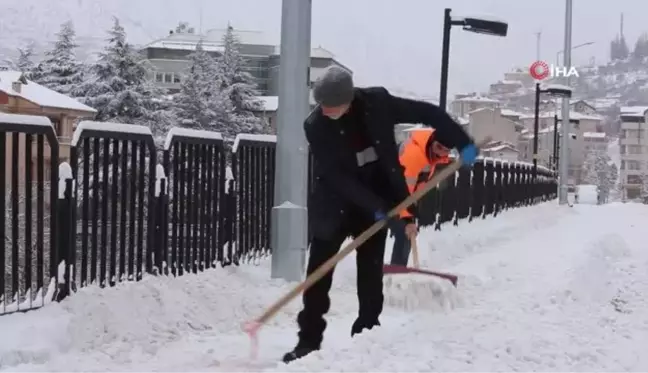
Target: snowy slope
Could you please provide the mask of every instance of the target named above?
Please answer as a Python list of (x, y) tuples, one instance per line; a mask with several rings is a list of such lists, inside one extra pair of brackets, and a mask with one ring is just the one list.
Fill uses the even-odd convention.
[(648, 253), (643, 232), (648, 210), (639, 204), (577, 205), (573, 208), (558, 208), (553, 202), (534, 207), (511, 210), (498, 217), (445, 228), (442, 232), (422, 231), (421, 246), (423, 265), (460, 273), (460, 294), (465, 304), (451, 312), (406, 312), (389, 307), (382, 316), (382, 327), (353, 339), (348, 336), (356, 311), (354, 260), (348, 257), (336, 270), (333, 304), (323, 350), (288, 366), (275, 362), (295, 344), (294, 318), (300, 302), (294, 302), (262, 330), (259, 362), (251, 364), (246, 359), (249, 348), (247, 338), (238, 329), (240, 322), (257, 315), (288, 288), (284, 283), (268, 281), (268, 263), (223, 269), (177, 279), (148, 278), (141, 282), (104, 290), (88, 288), (65, 301), (35, 312), (0, 317), (0, 370), (9, 371), (347, 371), (509, 371), (514, 370), (591, 371), (647, 371), (648, 316), (645, 296), (648, 292)]

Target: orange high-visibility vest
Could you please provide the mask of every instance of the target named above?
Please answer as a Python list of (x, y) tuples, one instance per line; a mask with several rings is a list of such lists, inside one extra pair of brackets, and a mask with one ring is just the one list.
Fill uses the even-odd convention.
[[(442, 164), (450, 162), (448, 157), (437, 158), (430, 160), (427, 155), (426, 149), (429, 142), (433, 140), (434, 129), (428, 128), (423, 128), (411, 131), (409, 138), (400, 144), (399, 160), (404, 169), (404, 174), (408, 189), (410, 194), (414, 192), (421, 184), (430, 180), (437, 164)], [(428, 173), (427, 179), (419, 183), (419, 175), (424, 172)], [(410, 217), (412, 216), (406, 209), (400, 212), (400, 217)]]

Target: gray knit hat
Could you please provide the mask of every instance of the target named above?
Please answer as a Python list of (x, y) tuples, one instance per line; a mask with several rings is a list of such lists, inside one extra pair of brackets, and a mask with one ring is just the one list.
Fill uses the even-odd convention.
[(333, 65), (329, 67), (323, 75), (314, 82), (313, 93), (313, 97), (318, 104), (328, 107), (335, 107), (350, 103), (353, 99), (354, 95), (354, 89), (352, 76), (350, 72), (338, 66)]

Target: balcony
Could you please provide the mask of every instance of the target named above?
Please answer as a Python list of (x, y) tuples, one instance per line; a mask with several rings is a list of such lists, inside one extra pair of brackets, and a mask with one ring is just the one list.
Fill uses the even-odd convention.
[(622, 122), (620, 128), (623, 130), (635, 130), (644, 129), (648, 128), (648, 124), (644, 123), (623, 122)]
[(648, 139), (642, 138), (633, 137), (629, 137), (627, 138), (620, 138), (619, 143), (621, 145), (647, 145), (648, 143)]

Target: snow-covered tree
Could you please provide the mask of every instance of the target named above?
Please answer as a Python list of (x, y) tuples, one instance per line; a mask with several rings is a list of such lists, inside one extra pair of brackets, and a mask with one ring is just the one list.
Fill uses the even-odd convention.
[(633, 52), (633, 57), (640, 59), (646, 57), (648, 57), (648, 34), (644, 33), (642, 33), (638, 38), (635, 44), (635, 46)]
[(255, 115), (254, 112), (263, 109), (263, 103), (257, 98), (258, 94), (253, 76), (249, 73), (244, 71), (245, 61), (240, 52), (240, 42), (234, 32), (233, 27), (228, 25), (227, 31), (223, 36), (223, 52), (219, 59), (219, 75), (221, 86), (221, 90), (228, 93), (234, 108), (234, 114), (232, 118), (232, 125), (236, 128), (236, 132), (253, 133), (265, 133), (269, 131), (263, 120)]
[(610, 189), (609, 192), (611, 195), (613, 191), (615, 195), (618, 199), (618, 194), (619, 190), (618, 189), (619, 185), (618, 180), (619, 173), (617, 165), (613, 162), (608, 163), (608, 177)]
[(36, 66), (33, 60), (34, 56), (34, 45), (33, 41), (27, 44), (24, 48), (18, 48), (19, 56), (15, 63), (16, 68), (20, 71), (24, 73), (29, 80), (31, 72)]
[(57, 40), (54, 44), (53, 48), (45, 53), (45, 59), (39, 63), (31, 75), (31, 79), (36, 82), (57, 92), (74, 97), (78, 96), (78, 88), (82, 83), (84, 79), (84, 71), (83, 66), (76, 58), (75, 50), (78, 46), (75, 41), (76, 35), (72, 21), (67, 21), (61, 25), (61, 29), (57, 35)]
[(641, 184), (640, 197), (641, 199), (644, 204), (648, 204), (648, 162), (644, 162), (646, 163), (642, 165), (641, 180)]
[(231, 133), (229, 126), (233, 112), (233, 106), (227, 92), (221, 90), (217, 61), (213, 58), (203, 49), (202, 41), (199, 41), (194, 52), (189, 57), (190, 65), (183, 79), (180, 92), (174, 98), (174, 114), (179, 124), (184, 127), (218, 131), (229, 137), (234, 137), (237, 133)]
[(596, 185), (599, 196), (599, 202), (606, 201), (615, 182), (616, 176), (613, 180), (610, 174), (611, 170), (610, 165), (611, 159), (605, 150), (593, 150), (588, 153), (583, 166), (583, 183), (592, 185)]
[(91, 68), (92, 75), (81, 88), (84, 95), (82, 101), (98, 111), (96, 119), (100, 121), (109, 121), (144, 125), (149, 126), (156, 137), (162, 136), (172, 122), (170, 111), (171, 102), (165, 96), (163, 91), (153, 85), (149, 78), (152, 69), (147, 63), (127, 41), (126, 33), (119, 21), (115, 16), (112, 28), (108, 31), (109, 37), (103, 51), (99, 55), (99, 59)]

